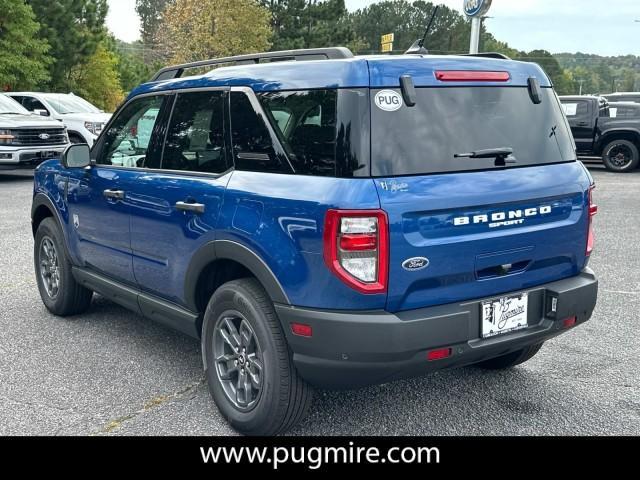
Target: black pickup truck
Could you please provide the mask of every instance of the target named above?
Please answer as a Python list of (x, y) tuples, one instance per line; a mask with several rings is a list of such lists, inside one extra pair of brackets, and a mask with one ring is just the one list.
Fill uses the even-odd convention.
[[(634, 113), (628, 103), (610, 104), (604, 97), (594, 96), (561, 96), (560, 100), (571, 128), (579, 156), (600, 156), (607, 169), (617, 172), (629, 172), (637, 168), (640, 161), (640, 112)], [(625, 115), (617, 115), (618, 109), (624, 110)]]

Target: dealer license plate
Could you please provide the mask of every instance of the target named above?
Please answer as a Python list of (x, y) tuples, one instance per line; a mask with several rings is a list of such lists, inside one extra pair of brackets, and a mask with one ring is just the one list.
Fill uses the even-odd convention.
[(526, 292), (519, 295), (503, 297), (482, 303), (482, 319), (481, 332), (483, 338), (490, 337), (525, 328), (527, 327), (528, 296)]

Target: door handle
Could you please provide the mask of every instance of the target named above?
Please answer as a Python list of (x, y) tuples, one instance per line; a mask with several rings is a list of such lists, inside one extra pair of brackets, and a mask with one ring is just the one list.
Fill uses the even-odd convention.
[(188, 202), (178, 201), (175, 205), (177, 210), (185, 211), (189, 211), (197, 213), (204, 213), (205, 209), (205, 205), (200, 203), (192, 203)]
[(103, 195), (107, 198), (109, 198), (117, 200), (124, 200), (125, 196), (125, 192), (121, 190), (117, 190), (107, 189), (103, 191)]
[(583, 122), (578, 122), (577, 125), (582, 127), (583, 126), (588, 126), (589, 124), (588, 122), (582, 121)]

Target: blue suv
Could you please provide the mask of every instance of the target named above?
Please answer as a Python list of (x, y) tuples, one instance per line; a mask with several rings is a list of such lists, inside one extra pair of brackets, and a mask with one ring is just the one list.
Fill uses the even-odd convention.
[(536, 64), (513, 61), (499, 55), (449, 56), (410, 54), (395, 56), (355, 56), (344, 47), (246, 55), (165, 68), (150, 82), (136, 88), (110, 121), (91, 150), (85, 145), (71, 145), (62, 156), (39, 165), (35, 177), (32, 216), (36, 278), (43, 302), (53, 314), (64, 316), (86, 312), (95, 292), (139, 314), (201, 339), (204, 369), (212, 397), (224, 417), (241, 433), (274, 434), (286, 431), (303, 418), (312, 401), (313, 387), (352, 388), (472, 363), (491, 369), (512, 367), (532, 357), (547, 340), (589, 319), (596, 303), (598, 281), (587, 265), (593, 245), (593, 180), (577, 156), (568, 125), (548, 76)]

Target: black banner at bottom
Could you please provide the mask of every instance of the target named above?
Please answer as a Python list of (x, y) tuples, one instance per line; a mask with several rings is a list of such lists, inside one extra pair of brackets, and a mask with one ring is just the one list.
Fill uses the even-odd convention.
[(99, 473), (104, 469), (115, 469), (122, 473), (124, 468), (132, 467), (137, 470), (171, 472), (197, 469), (203, 472), (237, 471), (239, 465), (242, 471), (283, 472), (295, 471), (346, 472), (418, 470), (425, 473), (476, 471), (481, 467), (486, 475), (498, 467), (501, 473), (512, 467), (532, 473), (537, 469), (543, 471), (560, 466), (567, 468), (620, 467), (637, 463), (633, 452), (639, 444), (638, 437), (355, 437), (282, 437), (270, 438), (224, 437), (207, 438), (191, 437), (0, 437), (0, 460), (5, 471), (11, 471), (12, 466), (19, 467), (22, 473), (44, 468), (50, 473), (56, 471), (81, 471)]

